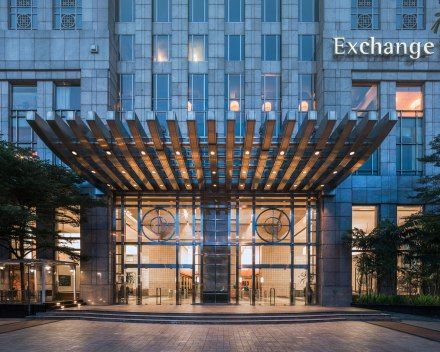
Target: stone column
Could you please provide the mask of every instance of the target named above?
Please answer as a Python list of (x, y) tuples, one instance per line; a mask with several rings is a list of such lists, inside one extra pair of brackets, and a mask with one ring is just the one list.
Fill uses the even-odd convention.
[(86, 211), (81, 217), (81, 254), (87, 258), (81, 261), (80, 285), (81, 291), (81, 297), (87, 304), (98, 305), (113, 304), (114, 296), (113, 274), (112, 249), (113, 244), (111, 234), (111, 202), (108, 201), (107, 206), (95, 207)]
[(325, 306), (350, 306), (352, 298), (351, 277), (351, 247), (344, 243), (344, 237), (351, 228), (351, 218), (352, 206), (350, 196), (351, 193), (344, 189), (344, 184), (334, 193), (320, 199), (320, 221), (317, 257), (318, 273), (317, 281), (318, 289), (318, 303)]

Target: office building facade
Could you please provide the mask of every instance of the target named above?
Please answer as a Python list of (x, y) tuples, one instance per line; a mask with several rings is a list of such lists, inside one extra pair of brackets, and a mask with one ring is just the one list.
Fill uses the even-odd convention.
[(82, 298), (90, 304), (161, 304), (229, 303), (290, 305), (295, 304), (349, 305), (359, 282), (354, 265), (356, 254), (344, 243), (347, 232), (356, 227), (369, 231), (385, 218), (397, 222), (423, 207), (410, 197), (419, 178), (435, 171), (417, 160), (429, 151), (429, 143), (440, 131), (436, 118), (440, 113), (440, 58), (439, 35), (430, 31), (440, 4), (434, 0), (356, 0), (340, 2), (304, 0), (88, 0), (8, 0), (0, 4), (0, 131), (3, 139), (35, 150), (41, 158), (67, 165), (87, 179), (86, 189), (105, 200), (109, 206), (92, 209), (77, 229), (59, 229), (78, 242), (78, 250), (89, 259), (81, 263), (75, 278)]

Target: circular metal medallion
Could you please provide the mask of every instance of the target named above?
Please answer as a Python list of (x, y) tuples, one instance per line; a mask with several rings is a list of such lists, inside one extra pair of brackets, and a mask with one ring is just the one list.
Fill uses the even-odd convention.
[(268, 209), (259, 214), (256, 221), (256, 228), (258, 236), (264, 241), (274, 243), (279, 242), (285, 239), (290, 232), (290, 220), (286, 213), (279, 209), (274, 208), (272, 209)]
[(164, 208), (158, 208), (160, 207), (149, 210), (143, 217), (142, 220), (142, 229), (143, 235), (147, 238), (152, 241), (166, 241), (171, 240), (175, 233), (175, 217), (171, 212)]

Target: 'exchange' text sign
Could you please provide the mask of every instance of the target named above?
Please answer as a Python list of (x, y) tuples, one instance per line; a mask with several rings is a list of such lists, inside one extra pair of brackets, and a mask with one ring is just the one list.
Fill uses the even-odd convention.
[(334, 45), (334, 55), (339, 56), (345, 55), (358, 56), (407, 56), (413, 60), (417, 60), (423, 57), (429, 56), (434, 54), (435, 43), (431, 42), (427, 42), (423, 43), (414, 41), (410, 43), (400, 42), (385, 42), (377, 41), (374, 37), (370, 37), (368, 40), (360, 42), (354, 42), (348, 41), (343, 37), (333, 37)]

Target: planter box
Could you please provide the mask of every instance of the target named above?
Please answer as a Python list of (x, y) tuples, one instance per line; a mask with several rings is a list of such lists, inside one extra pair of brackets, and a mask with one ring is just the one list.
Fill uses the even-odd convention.
[(46, 312), (46, 305), (42, 304), (0, 304), (0, 318), (22, 318), (30, 315), (34, 315), (39, 312)]
[(372, 304), (357, 304), (355, 303), (351, 305), (354, 307), (369, 309), (385, 311), (397, 313), (409, 314), (426, 316), (435, 317), (440, 317), (440, 306), (426, 306), (404, 305), (394, 305)]

